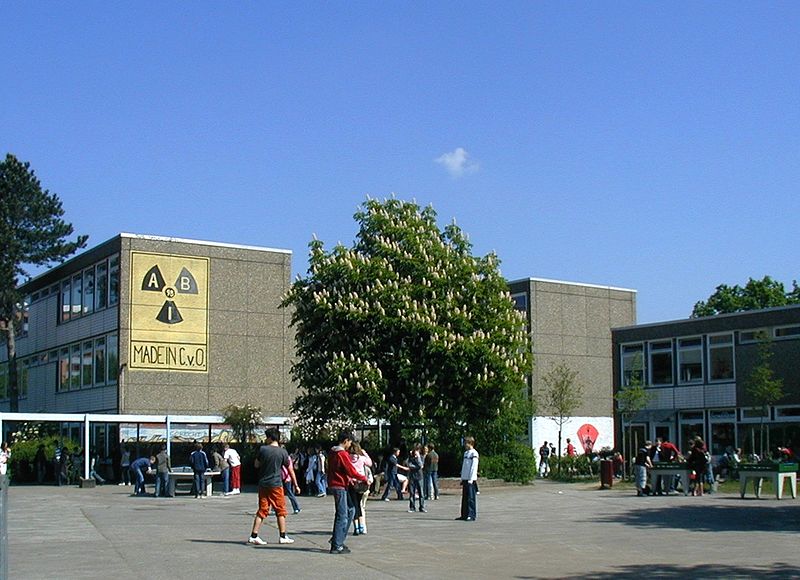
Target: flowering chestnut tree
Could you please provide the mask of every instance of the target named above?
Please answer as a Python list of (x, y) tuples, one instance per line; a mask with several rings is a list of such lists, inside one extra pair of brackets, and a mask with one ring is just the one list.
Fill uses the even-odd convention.
[(295, 280), (282, 305), (293, 308), (292, 323), (296, 330), (297, 360), (291, 370), (302, 391), (293, 409), (305, 434), (380, 419), (390, 422), (394, 440), (403, 426), (424, 425), (436, 428), (440, 437), (455, 437), (468, 432), (482, 438), (484, 448), (491, 441), (508, 440), (523, 431), (529, 407), (524, 400), (532, 361), (530, 341), (524, 318), (514, 308), (496, 256), (475, 257), (466, 235), (453, 223), (440, 231), (433, 208), (391, 198), (383, 201), (368, 199), (354, 216), (360, 227), (352, 249), (339, 244), (328, 252), (317, 238), (311, 242), (308, 274)]

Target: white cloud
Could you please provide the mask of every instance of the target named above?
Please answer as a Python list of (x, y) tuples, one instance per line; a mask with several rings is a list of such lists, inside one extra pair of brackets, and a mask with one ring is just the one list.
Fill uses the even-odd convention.
[(479, 168), (479, 163), (471, 159), (469, 154), (463, 147), (459, 147), (452, 151), (444, 154), (434, 160), (437, 163), (443, 166), (453, 178), (459, 178), (466, 174), (476, 172)]

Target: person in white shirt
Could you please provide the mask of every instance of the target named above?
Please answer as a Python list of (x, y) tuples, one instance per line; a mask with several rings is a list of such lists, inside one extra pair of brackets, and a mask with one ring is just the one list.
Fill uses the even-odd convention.
[(465, 450), (463, 457), (461, 473), (462, 497), (460, 517), (455, 519), (466, 521), (475, 521), (477, 516), (477, 502), (476, 498), (479, 456), (478, 452), (474, 449), (475, 441), (473, 437), (466, 437), (464, 442)]
[(229, 469), (223, 472), (224, 475), (230, 476), (225, 478), (224, 483), (224, 491), (225, 495), (234, 495), (240, 493), (240, 481), (241, 461), (240, 456), (236, 450), (230, 447), (229, 443), (224, 443), (223, 446), (224, 451), (223, 458), (229, 465)]

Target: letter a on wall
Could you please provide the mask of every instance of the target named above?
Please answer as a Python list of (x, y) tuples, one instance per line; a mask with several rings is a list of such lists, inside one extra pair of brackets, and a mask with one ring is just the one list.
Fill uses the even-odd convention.
[(129, 368), (134, 369), (144, 369), (195, 372), (207, 372), (208, 324), (208, 292), (209, 258), (157, 254), (131, 251), (131, 291)]

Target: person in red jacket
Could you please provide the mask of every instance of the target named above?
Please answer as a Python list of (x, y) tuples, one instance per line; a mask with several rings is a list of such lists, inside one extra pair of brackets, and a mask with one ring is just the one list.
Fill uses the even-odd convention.
[(328, 456), (328, 468), (327, 473), (328, 489), (335, 501), (335, 513), (332, 532), (330, 554), (337, 554), (350, 553), (350, 549), (343, 544), (355, 512), (355, 507), (348, 492), (349, 481), (356, 480), (367, 482), (366, 476), (355, 468), (349, 456), (348, 451), (353, 440), (353, 434), (344, 431), (339, 434), (338, 445), (334, 446)]

